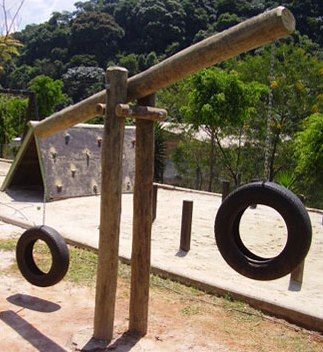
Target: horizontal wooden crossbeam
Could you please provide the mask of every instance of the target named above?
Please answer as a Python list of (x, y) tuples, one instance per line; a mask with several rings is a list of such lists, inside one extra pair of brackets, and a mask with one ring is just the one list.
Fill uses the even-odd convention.
[[(116, 115), (122, 118), (128, 118), (148, 120), (153, 121), (164, 121), (167, 117), (167, 110), (148, 106), (131, 106), (128, 104), (118, 104), (115, 109)], [(106, 104), (98, 104), (97, 111), (100, 115), (104, 116), (105, 114)]]

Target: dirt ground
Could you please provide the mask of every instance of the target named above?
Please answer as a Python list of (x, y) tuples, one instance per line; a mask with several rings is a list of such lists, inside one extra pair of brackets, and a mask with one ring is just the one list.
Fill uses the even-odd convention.
[[(231, 302), (224, 299), (208, 296), (199, 291), (177, 286), (171, 290), (164, 289), (170, 283), (160, 280), (151, 288), (149, 319), (149, 331), (146, 337), (140, 339), (128, 334), (129, 277), (120, 276), (118, 286), (115, 329), (114, 339), (105, 351), (127, 352), (185, 352), (189, 351), (202, 352), (268, 352), (279, 352), (321, 352), (323, 347), (323, 337), (317, 334), (302, 330), (270, 317), (260, 318), (260, 313), (247, 307), (243, 303)], [(42, 288), (31, 286), (14, 270), (10, 269), (14, 260), (14, 251), (0, 251), (1, 264), (0, 279), (0, 350), (22, 352), (36, 351), (45, 352), (60, 352), (88, 350), (92, 333), (95, 290), (94, 279), (89, 286), (78, 285), (66, 279), (54, 287)], [(6, 231), (6, 238), (17, 237), (21, 231), (9, 225), (1, 224), (1, 232)], [(208, 304), (203, 302), (213, 302)]]
[[(312, 245), (306, 261), (302, 286), (290, 282), (290, 276), (268, 282), (261, 282), (246, 278), (233, 271), (224, 261), (215, 244), (213, 227), (216, 213), (221, 203), (221, 198), (213, 194), (205, 194), (159, 189), (158, 194), (157, 217), (153, 225), (152, 240), (152, 264), (165, 270), (223, 288), (230, 291), (237, 291), (245, 295), (254, 296), (274, 304), (279, 304), (323, 319), (323, 310), (316, 309), (323, 306), (323, 225), (322, 220), (323, 214), (309, 212), (313, 230), (313, 236)], [(66, 199), (46, 204), (46, 224), (65, 234), (69, 238), (94, 247), (98, 245), (99, 208), (100, 200), (99, 196)], [(273, 209), (263, 206), (259, 206), (255, 209), (248, 209), (242, 219), (240, 227), (243, 239), (250, 249), (259, 254), (269, 256), (279, 253), (286, 240), (286, 227), (281, 217)], [(1, 214), (6, 214), (22, 220), (28, 220), (36, 224), (42, 223), (43, 206), (40, 198), (25, 191), (7, 194), (0, 191), (0, 208)], [(124, 194), (122, 200), (122, 207), (120, 249), (120, 254), (130, 259), (132, 234), (132, 194)], [(191, 249), (188, 253), (179, 251), (182, 201), (186, 199), (194, 201)], [(10, 164), (0, 163), (0, 174), (5, 174)]]

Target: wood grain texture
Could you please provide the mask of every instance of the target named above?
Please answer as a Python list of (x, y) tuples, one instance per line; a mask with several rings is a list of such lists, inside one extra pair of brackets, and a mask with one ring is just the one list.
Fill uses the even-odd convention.
[(110, 88), (107, 92), (107, 103), (105, 124), (102, 147), (101, 204), (98, 265), (95, 307), (94, 326), (94, 338), (110, 341), (113, 336), (113, 330), (117, 282), (119, 241), (121, 206), (122, 166), (123, 145), (125, 121), (115, 115), (115, 108), (116, 104), (126, 101), (127, 87), (127, 70), (122, 68), (112, 67), (107, 70), (107, 79), (110, 83)]
[[(181, 51), (160, 63), (143, 72), (131, 77), (128, 81), (128, 96), (126, 100), (130, 101), (144, 97), (183, 79), (190, 75), (203, 69), (222, 62), (238, 55), (269, 43), (290, 34), (294, 32), (295, 28), (295, 20), (291, 12), (281, 6), (247, 20), (227, 30), (212, 36)], [(68, 107), (52, 115), (43, 121), (35, 128), (35, 132), (41, 137), (48, 136), (79, 123), (90, 119), (98, 115), (97, 106), (100, 103), (104, 103), (105, 97), (105, 90), (95, 94), (77, 104)]]
[[(133, 216), (133, 235), (131, 265), (131, 285), (129, 330), (139, 335), (143, 335), (147, 334), (148, 318), (149, 288), (150, 268), (151, 244), (152, 212), (152, 205), (154, 166), (154, 124), (152, 121), (140, 120), (136, 120), (136, 164), (134, 193)], [(148, 97), (138, 101), (140, 105), (155, 106), (155, 94)]]
[(141, 119), (153, 121), (160, 121), (158, 122), (164, 121), (167, 117), (167, 111), (164, 109), (146, 106), (131, 106), (127, 104), (118, 104), (116, 107), (116, 112), (117, 116), (125, 118)]

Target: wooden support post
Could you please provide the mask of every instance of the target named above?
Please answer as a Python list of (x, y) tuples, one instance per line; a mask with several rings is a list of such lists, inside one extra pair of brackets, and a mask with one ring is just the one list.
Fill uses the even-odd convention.
[(222, 182), (222, 202), (223, 202), (230, 192), (230, 182), (226, 180), (225, 180), (223, 181)]
[(303, 276), (305, 261), (304, 259), (295, 270), (291, 272), (290, 281), (297, 282), (295, 283), (302, 284), (303, 280)]
[(157, 211), (157, 201), (158, 191), (158, 187), (157, 185), (153, 185), (153, 201), (152, 220), (154, 221), (156, 219)]
[(127, 78), (128, 72), (126, 69), (118, 67), (112, 67), (107, 69), (107, 79), (110, 84), (109, 93), (107, 96), (106, 115), (102, 147), (102, 166), (101, 199), (100, 227), (99, 248), (97, 278), (94, 325), (94, 338), (106, 340), (107, 342), (111, 341), (113, 334), (117, 280), (119, 239), (121, 207), (122, 185), (122, 163), (125, 120), (116, 116), (115, 111), (115, 106), (119, 103), (125, 102), (127, 95)]
[[(153, 121), (137, 119), (136, 122), (136, 145), (134, 198), (133, 207), (134, 211), (133, 226), (133, 236), (131, 266), (131, 284), (129, 330), (132, 332), (143, 336), (147, 333), (148, 321), (149, 286), (150, 272), (151, 238), (152, 216), (152, 203), (153, 185), (154, 163), (154, 125)], [(151, 106), (155, 106), (155, 95), (151, 95), (138, 101), (139, 105)]]
[(192, 221), (193, 205), (193, 201), (185, 200), (183, 201), (182, 214), (181, 231), (180, 250), (182, 250), (187, 252), (190, 250), (191, 236)]

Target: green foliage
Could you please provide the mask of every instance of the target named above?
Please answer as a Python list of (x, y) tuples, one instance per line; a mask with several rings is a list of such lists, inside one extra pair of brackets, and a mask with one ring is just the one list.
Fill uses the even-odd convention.
[(108, 57), (112, 57), (117, 52), (118, 43), (124, 35), (124, 31), (115, 21), (113, 17), (108, 14), (99, 12), (85, 12), (80, 14), (73, 20), (71, 28), (71, 39), (76, 51), (81, 52), (84, 54), (95, 54), (98, 62), (103, 65)]
[(316, 113), (308, 117), (303, 123), (304, 129), (297, 133), (294, 147), (297, 165), (296, 166), (296, 171), (308, 184), (319, 186), (323, 186), (323, 114)]
[[(193, 125), (196, 129), (201, 128), (206, 132), (210, 139), (209, 166), (209, 181), (208, 190), (211, 191), (215, 172), (216, 148), (218, 148), (219, 154), (223, 164), (236, 184), (238, 183), (238, 176), (240, 164), (240, 153), (243, 131), (248, 121), (253, 115), (255, 111), (255, 107), (263, 94), (267, 93), (267, 88), (263, 85), (255, 82), (247, 83), (241, 81), (235, 72), (227, 72), (217, 68), (213, 68), (202, 72), (193, 76), (189, 81), (190, 91), (188, 95), (188, 104), (182, 108), (186, 122)], [(220, 141), (226, 136), (234, 136), (237, 140), (237, 153), (228, 153), (225, 146)]]
[(14, 98), (10, 97), (6, 95), (1, 94), (0, 97), (0, 154), (2, 157), (3, 151), (3, 146), (11, 141), (12, 138), (20, 136), (23, 132), (25, 127), (25, 120), (28, 103), (28, 99)]
[(63, 75), (64, 86), (69, 97), (71, 97), (74, 103), (79, 101), (104, 88), (104, 70), (98, 67), (88, 67), (81, 66), (68, 69), (67, 73)]
[(7, 35), (3, 36), (0, 35), (0, 73), (4, 70), (4, 66), (6, 62), (11, 61), (14, 56), (18, 56), (19, 54), (19, 49), (22, 45), (19, 41)]
[(166, 158), (166, 140), (162, 125), (160, 123), (156, 123), (154, 127), (155, 141), (155, 147), (154, 152), (155, 150), (154, 161), (154, 180), (158, 182), (163, 182), (163, 178), (165, 166)]
[(68, 102), (68, 97), (62, 92), (63, 86), (63, 82), (60, 80), (54, 80), (49, 77), (41, 75), (42, 76), (38, 76), (31, 81), (29, 86), (30, 90), (36, 93), (36, 99), (37, 101), (39, 114), (42, 119), (54, 113), (56, 108), (63, 105)]
[(182, 179), (182, 184), (190, 188), (199, 189), (203, 189), (205, 181), (205, 177), (208, 172), (208, 164), (209, 146), (206, 141), (200, 141), (194, 138), (194, 133), (192, 131), (183, 134), (181, 140), (178, 144), (177, 148), (173, 151), (172, 159), (175, 164), (177, 170)]

